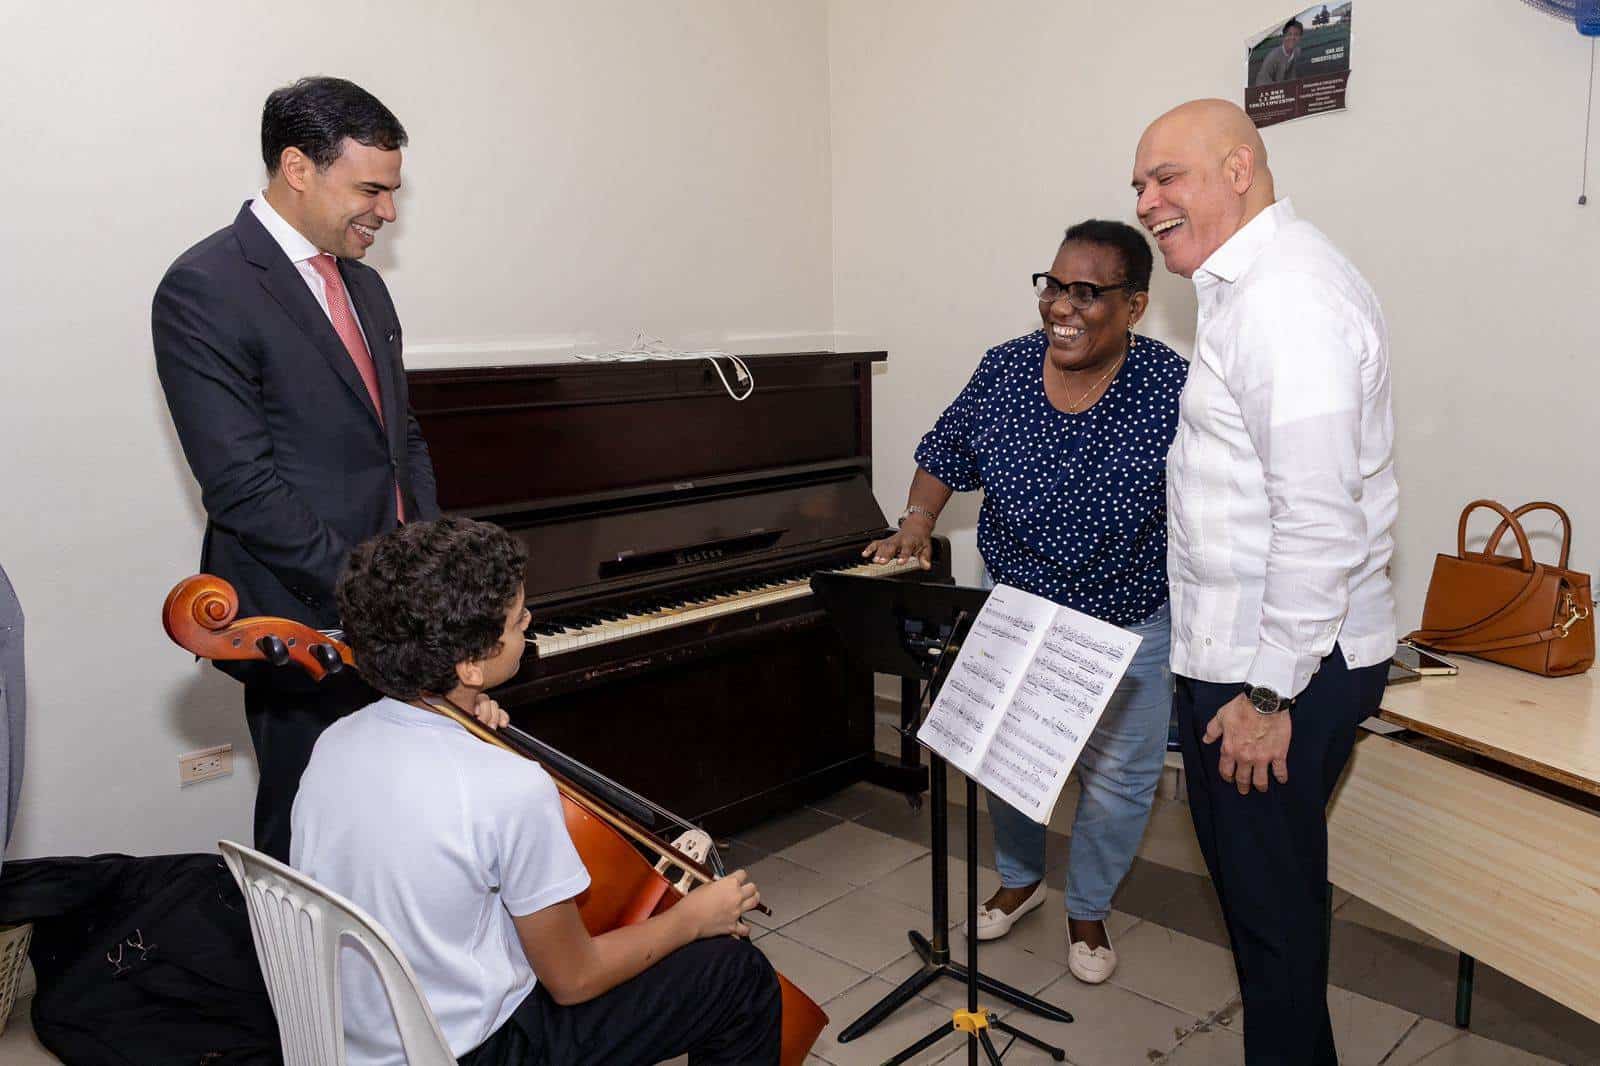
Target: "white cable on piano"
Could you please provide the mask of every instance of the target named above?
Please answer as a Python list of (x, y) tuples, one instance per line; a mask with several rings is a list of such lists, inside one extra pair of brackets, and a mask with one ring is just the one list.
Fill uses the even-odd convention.
[[(726, 392), (735, 402), (742, 402), (752, 394), (754, 389), (753, 375), (741, 357), (716, 349), (688, 351), (673, 348), (659, 339), (639, 331), (635, 336), (632, 349), (590, 354), (578, 354), (576, 358), (583, 361), (620, 362), (703, 360), (709, 362), (716, 372)], [(729, 381), (720, 362), (725, 358), (733, 368), (735, 380), (745, 387), (741, 394)]]

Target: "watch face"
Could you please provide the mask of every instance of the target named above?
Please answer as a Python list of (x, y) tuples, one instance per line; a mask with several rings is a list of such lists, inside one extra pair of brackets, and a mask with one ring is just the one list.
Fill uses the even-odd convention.
[(1282, 706), (1282, 700), (1272, 689), (1264, 687), (1255, 687), (1250, 690), (1249, 699), (1258, 711), (1262, 713), (1275, 713)]

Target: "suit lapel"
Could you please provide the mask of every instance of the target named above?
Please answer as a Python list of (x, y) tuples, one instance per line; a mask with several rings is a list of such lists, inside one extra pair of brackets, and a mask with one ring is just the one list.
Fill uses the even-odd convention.
[(262, 286), (325, 358), (334, 372), (376, 421), (377, 414), (363, 381), (343, 343), (302, 276), (277, 243), (245, 204), (236, 218), (233, 228), (248, 261), (261, 270), (260, 279)]

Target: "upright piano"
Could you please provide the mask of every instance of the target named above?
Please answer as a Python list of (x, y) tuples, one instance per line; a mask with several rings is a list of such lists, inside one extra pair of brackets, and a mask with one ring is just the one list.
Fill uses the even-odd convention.
[(948, 581), (948, 543), (938, 542), (933, 571), (866, 563), (860, 550), (888, 526), (871, 492), (871, 377), (882, 352), (789, 354), (746, 357), (756, 386), (747, 400), (735, 401), (708, 362), (583, 362), (515, 367), (415, 371), (408, 375), (411, 402), (431, 451), (443, 509), (507, 527), (528, 549), (529, 643), (519, 674), (494, 694), (516, 724), (632, 789), (718, 833), (730, 832), (873, 774), (873, 678), (852, 662), (808, 589), (812, 573), (834, 570)]

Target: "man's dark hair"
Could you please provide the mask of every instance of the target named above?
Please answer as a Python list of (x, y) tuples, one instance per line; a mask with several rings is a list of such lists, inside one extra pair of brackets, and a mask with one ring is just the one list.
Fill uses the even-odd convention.
[(1299, 29), (1303, 36), (1304, 32), (1304, 25), (1296, 18), (1292, 18), (1285, 23), (1281, 32), (1283, 35), (1287, 35), (1291, 28)]
[(337, 586), (337, 601), (347, 641), (353, 650), (361, 675), (374, 687), (397, 700), (447, 694), (459, 684), (455, 666), (494, 654), (502, 637), (508, 612), (522, 586), (526, 557), (524, 547), (499, 526), (454, 517), (408, 524), (361, 544), (351, 555)]
[(263, 108), (261, 128), (261, 151), (269, 176), (277, 174), (283, 150), (294, 146), (310, 158), (319, 171), (325, 169), (340, 157), (343, 141), (347, 136), (364, 145), (391, 151), (407, 145), (407, 134), (397, 118), (375, 97), (349, 80), (322, 76), (305, 78), (270, 93)]
[(1117, 253), (1122, 263), (1125, 279), (1133, 293), (1148, 291), (1152, 272), (1153, 258), (1149, 245), (1141, 233), (1130, 225), (1116, 221), (1092, 219), (1074, 225), (1066, 230), (1062, 243), (1081, 242), (1105, 247)]

